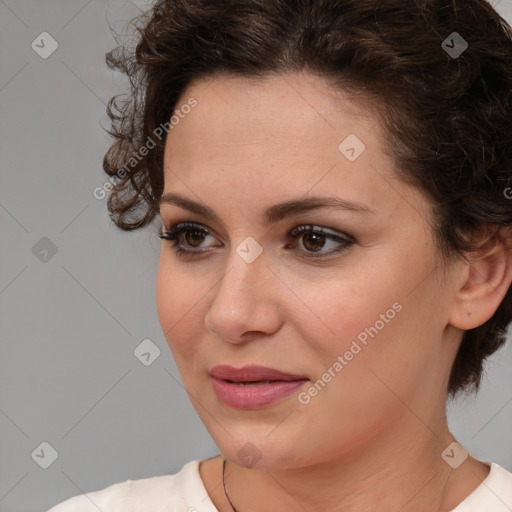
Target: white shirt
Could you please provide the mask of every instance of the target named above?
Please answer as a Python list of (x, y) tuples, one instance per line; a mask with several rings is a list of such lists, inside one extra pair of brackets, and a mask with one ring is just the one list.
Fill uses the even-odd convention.
[[(135, 480), (130, 480), (112, 485), (104, 489), (73, 497), (51, 508), (48, 512), (118, 512), (218, 512), (208, 495), (199, 473), (199, 460), (194, 460), (185, 464), (178, 473)], [(512, 512), (512, 474), (495, 463), (483, 462), (490, 467), (490, 472), (484, 481), (462, 502), (450, 512)]]

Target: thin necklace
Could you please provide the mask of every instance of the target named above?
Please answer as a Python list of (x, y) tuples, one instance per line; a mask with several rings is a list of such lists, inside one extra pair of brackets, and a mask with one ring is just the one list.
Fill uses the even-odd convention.
[(226, 486), (225, 479), (225, 468), (227, 460), (228, 459), (224, 458), (223, 465), (223, 474), (222, 476), (224, 491), (227, 499), (234, 512), (239, 512), (237, 508), (234, 506), (229, 497)]

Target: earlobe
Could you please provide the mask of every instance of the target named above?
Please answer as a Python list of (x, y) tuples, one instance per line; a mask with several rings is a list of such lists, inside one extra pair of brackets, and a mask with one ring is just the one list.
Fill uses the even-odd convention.
[(485, 240), (478, 249), (467, 256), (467, 261), (461, 267), (459, 285), (455, 291), (456, 295), (449, 323), (455, 327), (464, 330), (473, 329), (483, 324), (493, 316), (512, 283), (512, 238), (509, 230), (501, 229)]

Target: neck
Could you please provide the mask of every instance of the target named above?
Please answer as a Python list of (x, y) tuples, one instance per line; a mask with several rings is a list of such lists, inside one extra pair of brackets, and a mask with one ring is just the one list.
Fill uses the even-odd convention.
[(245, 468), (230, 462), (227, 470), (229, 497), (239, 512), (253, 512), (268, 508), (270, 502), (275, 512), (319, 512), (327, 509), (333, 512), (346, 512), (382, 510), (399, 510), (403, 512), (430, 512), (452, 509), (474, 489), (483, 478), (476, 482), (471, 489), (461, 488), (461, 483), (464, 479), (456, 478), (456, 472), (441, 457), (441, 453), (454, 439), (450, 433), (444, 416), (434, 428), (426, 426), (411, 414), (404, 417), (401, 425), (393, 425), (385, 437), (379, 436), (378, 441), (368, 443), (356, 452), (352, 452), (314, 464), (286, 470), (261, 470)]

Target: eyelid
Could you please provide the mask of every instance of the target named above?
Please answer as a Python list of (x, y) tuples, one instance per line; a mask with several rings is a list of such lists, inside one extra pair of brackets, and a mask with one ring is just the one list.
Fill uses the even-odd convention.
[[(339, 231), (338, 229), (325, 226), (318, 224), (294, 222), (294, 227), (287, 232), (287, 236), (293, 236), (300, 233), (310, 231), (325, 234), (327, 235), (341, 238), (355, 242), (355, 238), (345, 231)], [(220, 236), (217, 231), (202, 223), (195, 221), (185, 221), (172, 223), (168, 230), (163, 222), (159, 234), (167, 234), (174, 230), (178, 230), (183, 227), (197, 228), (197, 229), (205, 231), (209, 234), (218, 238)]]
[[(328, 260), (332, 257), (344, 252), (349, 248), (356, 243), (355, 238), (347, 233), (339, 232), (338, 230), (314, 224), (298, 224), (291, 230), (287, 232), (287, 239), (291, 238), (294, 242), (305, 234), (317, 234), (325, 236), (328, 241), (332, 241), (337, 243), (339, 247), (328, 251), (316, 251), (298, 250), (294, 247), (290, 251), (298, 253), (298, 257), (309, 261), (318, 260)], [(199, 222), (186, 221), (173, 224), (168, 231), (165, 231), (158, 236), (162, 239), (173, 243), (172, 248), (179, 257), (192, 259), (201, 257), (219, 246), (210, 246), (195, 248), (185, 247), (178, 241), (182, 234), (193, 229), (204, 232), (208, 235), (218, 239), (218, 237), (210, 232), (210, 228)]]
[(186, 221), (182, 222), (173, 223), (168, 230), (165, 226), (162, 226), (162, 230), (158, 237), (162, 238), (177, 237), (183, 233), (195, 229), (199, 231), (202, 231), (215, 238), (219, 239), (219, 238), (215, 231), (201, 223), (196, 222), (192, 221)]
[(308, 233), (314, 233), (323, 234), (329, 237), (340, 239), (347, 241), (355, 242), (355, 238), (345, 232), (341, 232), (333, 228), (330, 228), (314, 224), (300, 224), (295, 227), (289, 232), (289, 236), (296, 238), (295, 237), (301, 234)]
[(221, 236), (213, 229), (200, 222), (196, 221), (184, 221), (171, 223), (169, 229), (162, 223), (160, 234), (169, 234), (170, 232), (177, 231), (184, 228), (194, 229), (205, 231), (209, 234), (218, 238)]

